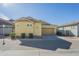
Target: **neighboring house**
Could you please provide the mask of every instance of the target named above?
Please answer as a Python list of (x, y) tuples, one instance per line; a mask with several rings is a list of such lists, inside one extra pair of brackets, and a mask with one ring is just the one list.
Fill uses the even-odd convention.
[(16, 21), (12, 19), (8, 20), (12, 23), (14, 23)]
[(36, 19), (31, 17), (24, 17), (17, 19), (15, 22), (15, 30), (16, 36), (21, 36), (22, 33), (25, 33), (27, 37), (29, 34), (30, 33), (31, 33), (35, 36), (40, 36), (41, 38), (41, 36), (46, 34), (47, 35), (56, 34), (56, 26), (54, 25), (48, 24), (48, 23), (41, 20)]
[(64, 35), (69, 36), (79, 36), (79, 22), (73, 22), (73, 23), (62, 25), (64, 26), (59, 26), (58, 28), (58, 32), (59, 32)]
[(5, 20), (1, 18), (0, 19), (0, 35), (4, 35), (2, 34), (6, 35), (10, 34), (12, 31), (12, 23), (7, 20)]

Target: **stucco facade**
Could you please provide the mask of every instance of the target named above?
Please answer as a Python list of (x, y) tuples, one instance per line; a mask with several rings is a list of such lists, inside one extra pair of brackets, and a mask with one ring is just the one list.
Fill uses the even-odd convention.
[(41, 36), (41, 23), (39, 22), (35, 22), (24, 20), (20, 21), (17, 21), (15, 24), (15, 32), (17, 36), (21, 36), (21, 33), (25, 33), (27, 37), (29, 34), (29, 33), (33, 33), (34, 36)]
[(33, 26), (34, 32), (33, 31), (34, 35), (35, 36), (42, 36), (42, 31), (41, 33), (42, 29), (41, 30), (42, 26), (41, 22), (37, 22), (35, 23), (34, 24), (34, 28)]
[[(52, 25), (48, 25), (48, 24), (39, 20), (37, 20), (32, 18), (26, 17), (22, 17), (24, 18), (20, 18), (15, 21), (15, 32), (16, 36), (21, 36), (22, 33), (25, 33), (27, 37), (29, 34), (30, 33), (31, 33), (35, 36), (40, 36), (41, 37), (44, 33), (49, 35), (52, 34), (56, 34), (56, 27)], [(44, 30), (43, 31), (43, 29), (44, 29)]]
[(79, 24), (75, 24), (77, 23), (73, 24), (75, 23), (67, 25), (66, 25), (58, 27), (58, 31), (62, 33), (63, 35), (70, 36), (79, 36)]

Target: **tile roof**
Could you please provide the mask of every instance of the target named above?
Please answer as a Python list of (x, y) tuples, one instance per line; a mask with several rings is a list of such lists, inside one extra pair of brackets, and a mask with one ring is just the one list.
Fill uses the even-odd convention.
[(79, 24), (79, 21), (76, 21), (69, 23), (59, 26), (60, 27), (72, 26), (75, 25)]
[(15, 20), (11, 19), (8, 21), (14, 24)]
[(40, 22), (44, 25), (50, 25), (48, 22), (41, 20), (34, 18), (33, 18), (29, 16), (27, 17), (22, 17), (16, 20), (16, 21), (25, 20), (29, 20), (35, 22)]

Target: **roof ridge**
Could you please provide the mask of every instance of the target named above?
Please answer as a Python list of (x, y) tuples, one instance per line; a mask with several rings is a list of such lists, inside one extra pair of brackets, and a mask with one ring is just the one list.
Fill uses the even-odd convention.
[(6, 20), (2, 18), (0, 18), (0, 22), (2, 22), (0, 24), (4, 24), (2, 23), (6, 24), (4, 23), (9, 24), (13, 24), (8, 20)]
[[(46, 21), (39, 19), (34, 18), (30, 16), (26, 16), (28, 17), (22, 17), (18, 19), (18, 20), (23, 19), (28, 19), (32, 21), (41, 22), (42, 22), (43, 25), (54, 25), (52, 24), (51, 24)], [(17, 20), (16, 20), (16, 21), (17, 21)]]
[(67, 26), (79, 24), (79, 21), (77, 20), (75, 21), (74, 21), (61, 25), (59, 27), (63, 26)]

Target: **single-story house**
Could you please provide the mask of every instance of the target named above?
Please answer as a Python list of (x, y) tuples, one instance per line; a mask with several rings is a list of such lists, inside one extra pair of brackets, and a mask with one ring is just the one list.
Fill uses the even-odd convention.
[(79, 22), (77, 21), (78, 22), (74, 22), (60, 26), (58, 28), (58, 32), (59, 32), (64, 35), (67, 36), (79, 36)]
[(30, 32), (31, 34), (32, 32), (33, 36), (37, 36), (41, 37), (43, 35), (51, 35), (56, 34), (56, 25), (53, 25), (41, 20), (36, 19), (31, 17), (24, 17), (17, 19), (15, 22), (15, 32), (16, 36), (21, 36), (22, 33), (25, 33), (27, 37), (28, 36)]
[(11, 22), (7, 20), (0, 18), (0, 35), (9, 35), (12, 31), (12, 27), (13, 27)]

